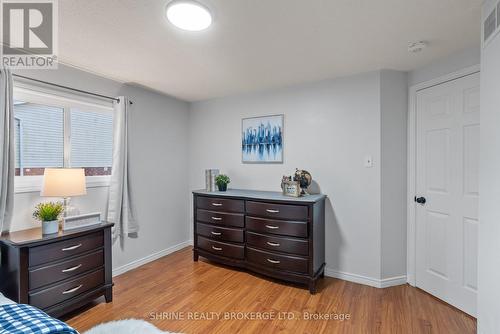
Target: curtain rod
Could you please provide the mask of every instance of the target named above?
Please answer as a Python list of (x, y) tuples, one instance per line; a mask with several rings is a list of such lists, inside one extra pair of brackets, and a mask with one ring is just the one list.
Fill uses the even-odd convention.
[[(24, 79), (33, 81), (44, 84), (49, 85), (68, 90), (74, 91), (85, 94), (94, 96), (111, 100), (115, 101), (119, 103), (121, 101), (117, 98), (108, 96), (95, 93), (70, 87), (53, 83), (41, 80), (40, 80), (25, 76), (16, 74), (12, 74), (12, 76)], [(129, 101), (130, 104), (133, 104), (133, 102)]]

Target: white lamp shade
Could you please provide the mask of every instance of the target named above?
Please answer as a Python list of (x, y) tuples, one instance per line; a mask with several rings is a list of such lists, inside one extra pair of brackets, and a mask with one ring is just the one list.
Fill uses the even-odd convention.
[(46, 168), (44, 172), (43, 185), (42, 184), (41, 196), (50, 197), (71, 197), (75, 196), (86, 195), (86, 181), (84, 169), (78, 168)]

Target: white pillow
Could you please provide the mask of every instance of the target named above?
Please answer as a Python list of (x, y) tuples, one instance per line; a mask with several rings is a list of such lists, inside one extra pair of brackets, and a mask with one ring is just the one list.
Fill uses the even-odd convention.
[(14, 302), (9, 299), (8, 299), (5, 297), (0, 293), (0, 305), (1, 305), (15, 304), (15, 302)]

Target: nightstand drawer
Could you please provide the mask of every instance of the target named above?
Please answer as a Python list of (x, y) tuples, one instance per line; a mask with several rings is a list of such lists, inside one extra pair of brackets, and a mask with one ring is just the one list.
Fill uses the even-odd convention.
[(29, 304), (39, 308), (44, 309), (72, 298), (82, 293), (104, 285), (104, 269), (100, 269), (70, 281), (44, 290), (34, 293), (29, 293)]
[(245, 254), (245, 250), (244, 246), (211, 240), (200, 236), (198, 236), (198, 247), (213, 254), (215, 254), (220, 256), (233, 258), (238, 259), (243, 259)]
[(244, 201), (240, 200), (229, 199), (206, 197), (197, 197), (197, 207), (202, 209), (211, 210), (242, 213), (246, 210), (245, 209)]
[(31, 267), (53, 262), (77, 255), (85, 252), (95, 250), (103, 246), (103, 231), (91, 234), (80, 237), (57, 242), (46, 245), (29, 248), (29, 266)]
[(244, 243), (244, 234), (243, 229), (227, 228), (222, 227), (214, 226), (198, 223), (197, 226), (197, 233), (202, 236), (217, 240)]
[(303, 205), (275, 204), (260, 202), (246, 201), (246, 210), (249, 215), (269, 218), (276, 219), (284, 219), (306, 221), (308, 217), (308, 207)]
[(99, 250), (99, 251), (75, 258), (61, 263), (50, 265), (29, 271), (29, 289), (32, 290), (73, 277), (96, 268), (103, 266), (104, 262), (104, 255), (103, 250)]

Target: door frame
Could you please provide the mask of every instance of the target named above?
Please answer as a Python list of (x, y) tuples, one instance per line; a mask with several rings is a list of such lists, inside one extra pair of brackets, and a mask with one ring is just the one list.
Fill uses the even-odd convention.
[(417, 124), (417, 115), (416, 96), (419, 91), (465, 77), (473, 74), (480, 73), (480, 66), (479, 64), (424, 82), (409, 87), (409, 97), (407, 133), (407, 217), (407, 283), (412, 286), (416, 286), (416, 205), (414, 201), (416, 194), (416, 156), (417, 134), (416, 128)]

